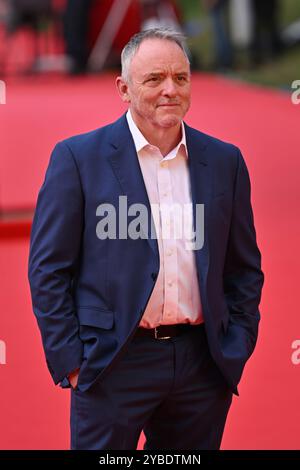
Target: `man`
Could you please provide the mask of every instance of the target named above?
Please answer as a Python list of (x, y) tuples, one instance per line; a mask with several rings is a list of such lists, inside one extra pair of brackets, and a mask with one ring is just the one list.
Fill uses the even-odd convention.
[[(38, 200), (32, 231), (29, 273), (34, 311), (41, 330), (48, 366), (55, 382), (65, 387), (71, 382), (71, 449), (135, 449), (142, 429), (146, 437), (145, 449), (219, 449), (227, 413), (245, 364), (255, 347), (259, 317), (258, 308), (263, 281), (250, 201), (250, 186), (246, 166), (238, 149), (195, 130), (181, 122), (190, 105), (190, 68), (181, 36), (169, 30), (153, 29), (135, 35), (122, 51), (122, 76), (115, 81), (122, 100), (129, 104), (129, 111), (116, 122), (98, 130), (60, 142), (54, 150)], [(183, 219), (186, 230), (182, 236), (174, 236), (177, 220), (173, 208), (192, 207), (192, 216)], [(196, 241), (190, 236), (194, 230)]]

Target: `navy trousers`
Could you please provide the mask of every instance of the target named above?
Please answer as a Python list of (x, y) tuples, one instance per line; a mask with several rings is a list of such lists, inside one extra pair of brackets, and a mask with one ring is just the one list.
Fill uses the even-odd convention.
[(182, 335), (164, 340), (145, 337), (134, 337), (126, 353), (104, 377), (93, 385), (87, 392), (71, 389), (71, 448), (75, 450), (135, 450), (142, 430), (146, 438), (144, 450), (186, 450), (219, 449), (227, 415), (232, 399), (232, 393), (209, 353), (204, 325), (192, 327)]

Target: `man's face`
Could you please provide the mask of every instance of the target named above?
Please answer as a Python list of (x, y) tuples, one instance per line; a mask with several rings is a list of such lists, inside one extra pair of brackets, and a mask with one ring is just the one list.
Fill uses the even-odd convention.
[(141, 44), (137, 52), (131, 61), (129, 73), (130, 76), (129, 81), (123, 88), (125, 93), (122, 96), (124, 100), (130, 103), (130, 108), (136, 123), (142, 127), (150, 123), (157, 128), (170, 128), (179, 124), (188, 110), (190, 105), (190, 69), (189, 64), (181, 48), (175, 43), (168, 40), (154, 39), (146, 39)]

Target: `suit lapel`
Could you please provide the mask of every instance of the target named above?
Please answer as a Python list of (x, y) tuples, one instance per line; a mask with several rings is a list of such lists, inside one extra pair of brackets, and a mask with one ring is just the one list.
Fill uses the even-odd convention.
[(151, 208), (144, 181), (140, 167), (133, 139), (128, 126), (126, 115), (123, 115), (112, 127), (110, 143), (112, 148), (112, 152), (109, 158), (110, 163), (124, 193), (127, 197), (128, 209), (131, 204), (141, 204), (147, 208), (148, 218), (148, 234), (141, 226), (141, 230), (149, 243), (155, 255), (159, 256), (158, 247), (156, 238), (152, 239), (150, 233), (152, 219), (151, 212)]
[[(204, 230), (204, 244), (202, 248), (195, 251), (198, 272), (201, 282), (204, 283), (207, 275), (209, 264), (209, 218), (212, 190), (212, 169), (207, 158), (207, 154), (206, 150), (207, 144), (205, 136), (185, 124), (187, 146), (188, 152), (188, 158), (192, 198), (194, 222), (194, 226), (195, 228), (196, 214), (196, 204), (204, 204), (204, 227), (199, 228)], [(198, 227), (197, 232), (200, 231)]]

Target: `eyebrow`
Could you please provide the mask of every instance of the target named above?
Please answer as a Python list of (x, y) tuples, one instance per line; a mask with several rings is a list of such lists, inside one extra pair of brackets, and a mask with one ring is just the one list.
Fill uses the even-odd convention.
[[(149, 78), (149, 77), (165, 75), (166, 74), (162, 71), (160, 72), (153, 72), (145, 73), (143, 76), (143, 78)], [(178, 75), (183, 76), (189, 77), (189, 73), (187, 72), (183, 72), (177, 72), (173, 75), (180, 76)]]

